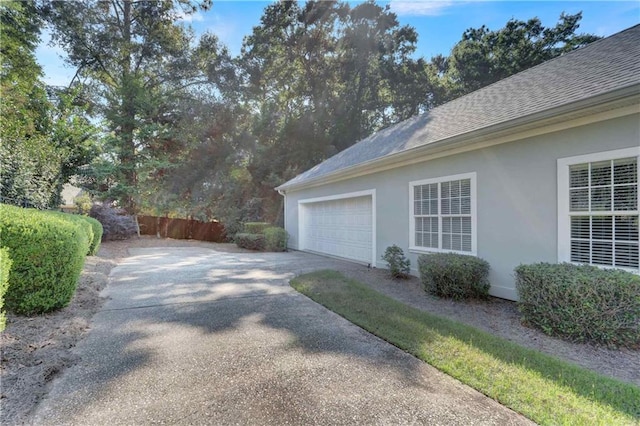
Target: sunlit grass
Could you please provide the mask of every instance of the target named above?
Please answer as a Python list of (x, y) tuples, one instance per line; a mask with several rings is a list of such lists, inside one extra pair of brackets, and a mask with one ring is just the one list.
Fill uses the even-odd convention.
[(598, 374), (539, 352), (518, 345), (469, 326), (413, 308), (379, 293), (360, 283), (333, 271), (319, 271), (296, 278), (290, 283), (295, 289), (361, 327), (527, 417), (540, 424), (597, 425), (640, 424), (640, 388)]

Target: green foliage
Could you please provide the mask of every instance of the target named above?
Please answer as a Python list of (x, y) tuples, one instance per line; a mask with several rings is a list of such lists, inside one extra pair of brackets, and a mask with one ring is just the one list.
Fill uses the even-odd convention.
[(244, 224), (244, 231), (245, 233), (254, 234), (263, 234), (265, 230), (266, 229), (272, 226), (270, 223), (264, 222), (248, 222)]
[(97, 255), (101, 244), (103, 233), (103, 227), (101, 223), (97, 220), (91, 217), (87, 216), (82, 216), (83, 219), (89, 223), (92, 228), (93, 232), (93, 239), (89, 248), (88, 254), (92, 256)]
[(611, 345), (635, 347), (640, 346), (640, 276), (621, 270), (603, 269), (588, 265), (558, 264), (539, 263), (519, 266), (515, 269), (517, 287), (519, 298), (518, 306), (524, 322), (542, 330), (546, 333), (579, 342), (592, 342)]
[(89, 245), (88, 237), (77, 222), (50, 212), (0, 205), (0, 233), (2, 237), (2, 244), (8, 248), (13, 264), (9, 280), (9, 287), (6, 297), (7, 309), (20, 314), (33, 314), (46, 312), (66, 306), (73, 297)]
[(490, 285), (488, 280), (489, 266), (488, 262), (474, 256), (451, 253), (435, 253), (419, 256), (418, 263), (421, 280), (426, 292), (441, 297), (452, 298), (457, 300), (471, 298), (487, 298)]
[(90, 210), (93, 203), (91, 197), (88, 193), (84, 192), (79, 195), (74, 199), (74, 203), (77, 208), (77, 213), (82, 214), (88, 214)]
[(587, 34), (576, 34), (582, 16), (581, 12), (572, 15), (562, 13), (556, 27), (544, 27), (538, 17), (524, 21), (513, 19), (507, 22), (504, 28), (493, 31), (484, 26), (476, 29), (472, 28), (465, 31), (461, 40), (453, 48), (448, 59), (441, 56), (432, 58), (431, 65), (441, 77), (439, 83), (440, 88), (435, 93), (437, 104), (464, 95), (563, 54), (597, 40), (599, 37)]
[(6, 314), (4, 310), (4, 301), (5, 295), (7, 291), (9, 283), (9, 277), (12, 264), (12, 261), (9, 255), (9, 250), (4, 247), (0, 247), (0, 332), (4, 331), (6, 324)]
[(402, 249), (395, 244), (386, 248), (384, 255), (381, 258), (386, 261), (391, 275), (394, 278), (408, 278), (410, 271), (410, 260), (405, 257)]
[(395, 14), (388, 8), (369, 2), (352, 5), (347, 3), (310, 1), (303, 4), (296, 2), (274, 2), (265, 8), (261, 21), (245, 39), (238, 66), (249, 82), (242, 95), (257, 112), (251, 118), (251, 132), (257, 141), (248, 160), (247, 169), (250, 173), (252, 187), (247, 187), (248, 197), (261, 200), (261, 219), (282, 225), (282, 197), (273, 191), (274, 187), (380, 129), (410, 117), (425, 107), (428, 100), (429, 78), (424, 71), (425, 61), (412, 57), (417, 41), (417, 33), (412, 27), (400, 25)]
[(265, 236), (261, 234), (237, 233), (235, 236), (235, 242), (238, 247), (252, 250), (261, 251), (265, 251)]
[(84, 216), (61, 212), (55, 211), (50, 211), (46, 214), (55, 215), (64, 220), (70, 221), (80, 228), (86, 237), (88, 243), (87, 248), (86, 254), (90, 254), (91, 248), (94, 242), (95, 237), (94, 235), (93, 226), (86, 220)]
[(214, 98), (225, 93), (235, 79), (233, 67), (227, 50), (219, 45), (217, 38), (209, 33), (203, 35), (198, 43), (194, 42), (193, 32), (177, 20), (178, 15), (188, 16), (211, 6), (211, 0), (183, 0), (152, 2), (112, 1), (92, 0), (80, 2), (50, 2), (45, 9), (48, 21), (52, 24), (52, 39), (67, 52), (67, 62), (79, 69), (78, 75), (87, 81), (96, 112), (104, 119), (107, 137), (103, 141), (106, 154), (89, 169), (86, 177), (98, 198), (114, 200), (131, 214), (136, 213), (140, 205), (145, 205), (145, 196), (153, 197), (157, 188), (155, 184), (183, 158), (184, 152), (200, 135), (190, 132), (189, 123), (204, 119), (199, 113), (193, 120), (189, 117), (201, 110), (192, 106), (201, 104), (201, 99)]
[(39, 10), (34, 0), (22, 1), (0, 1), (0, 32), (2, 36), (0, 47), (0, 97), (0, 136), (2, 140), (0, 147), (0, 196), (5, 203), (42, 208), (59, 206), (61, 187), (78, 171), (79, 167), (89, 162), (94, 155), (93, 127), (84, 116), (84, 107), (79, 103), (76, 90), (56, 90), (46, 87), (41, 80), (42, 71), (35, 58), (35, 50), (38, 44), (41, 22)]
[(265, 239), (265, 250), (275, 252), (282, 252), (287, 250), (288, 234), (286, 230), (280, 227), (275, 227), (271, 226), (264, 229), (262, 233)]

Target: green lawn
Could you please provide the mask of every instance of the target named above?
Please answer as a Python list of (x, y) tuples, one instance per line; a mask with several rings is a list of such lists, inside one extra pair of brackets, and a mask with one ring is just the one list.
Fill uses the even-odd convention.
[(347, 278), (335, 271), (320, 271), (298, 277), (290, 282), (293, 288), (361, 327), (437, 368), (442, 371), (540, 424), (597, 425), (640, 424), (640, 388), (598, 374), (533, 350), (525, 348), (472, 327), (413, 308), (381, 294), (358, 282)]

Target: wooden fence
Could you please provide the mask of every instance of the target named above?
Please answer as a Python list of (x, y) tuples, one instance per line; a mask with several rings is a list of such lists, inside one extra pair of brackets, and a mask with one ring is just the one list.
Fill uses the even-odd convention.
[(218, 222), (203, 222), (195, 220), (185, 219), (175, 219), (163, 217), (145, 216), (138, 216), (138, 221), (140, 229), (140, 233), (144, 235), (154, 235), (165, 238), (182, 239), (191, 239), (214, 242), (224, 242), (226, 237), (225, 233), (224, 226)]

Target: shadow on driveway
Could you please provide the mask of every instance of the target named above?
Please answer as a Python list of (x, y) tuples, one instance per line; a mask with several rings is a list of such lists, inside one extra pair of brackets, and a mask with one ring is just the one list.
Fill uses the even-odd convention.
[(359, 328), (289, 288), (288, 281), (297, 274), (318, 269), (365, 267), (303, 253), (231, 254), (200, 248), (152, 248), (132, 250), (132, 256), (113, 271), (105, 295), (111, 298), (94, 318), (92, 332), (76, 349), (83, 360), (56, 380), (48, 397), (39, 406), (31, 421), (40, 424), (143, 424), (155, 423), (204, 424), (526, 424), (526, 419)]

